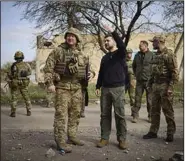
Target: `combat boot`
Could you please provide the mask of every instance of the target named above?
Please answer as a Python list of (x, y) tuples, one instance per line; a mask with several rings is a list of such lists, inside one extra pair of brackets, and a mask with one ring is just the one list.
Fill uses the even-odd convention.
[(133, 116), (132, 123), (137, 123), (138, 119), (137, 117)]
[(98, 142), (97, 147), (101, 148), (107, 145), (108, 145), (109, 141), (104, 139), (102, 139)]
[(70, 145), (63, 143), (61, 144), (57, 144), (58, 150), (60, 151), (64, 151), (66, 153), (71, 153), (72, 151), (72, 147)]
[(69, 137), (68, 140), (68, 142), (66, 143), (71, 144), (81, 146), (85, 145), (84, 144), (83, 142), (76, 138)]
[(167, 142), (173, 142), (174, 139), (173, 134), (168, 134), (165, 140)]
[(128, 149), (127, 148), (127, 144), (125, 140), (123, 141), (119, 141), (118, 147), (122, 150)]
[(15, 112), (11, 112), (10, 117), (16, 117), (16, 113)]
[(29, 110), (27, 110), (27, 116), (31, 116), (31, 111)]
[(148, 132), (147, 134), (143, 136), (143, 139), (148, 139), (157, 138), (157, 134), (153, 132)]

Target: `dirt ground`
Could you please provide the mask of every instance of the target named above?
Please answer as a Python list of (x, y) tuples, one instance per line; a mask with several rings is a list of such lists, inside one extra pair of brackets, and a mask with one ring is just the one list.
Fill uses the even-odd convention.
[[(128, 133), (127, 137), (129, 148), (123, 151), (117, 148), (115, 123), (113, 118), (111, 138), (109, 145), (101, 149), (96, 148), (96, 144), (100, 138), (100, 109), (98, 104), (91, 104), (86, 110), (86, 118), (81, 119), (78, 135), (80, 139), (84, 141), (85, 145), (81, 147), (73, 146), (73, 150), (72, 153), (62, 155), (56, 150), (56, 146), (53, 137), (53, 124), (54, 108), (47, 108), (40, 106), (33, 106), (32, 111), (32, 116), (26, 116), (26, 109), (22, 106), (18, 107), (16, 118), (10, 118), (9, 115), (10, 109), (6, 106), (1, 106), (1, 161), (105, 161), (145, 161), (156, 160), (162, 157), (164, 160), (168, 160), (177, 151), (184, 151), (183, 118), (183, 104), (175, 104), (175, 116), (177, 129), (176, 131), (174, 143), (167, 143), (163, 140), (166, 136), (166, 122), (163, 114), (161, 114), (161, 124), (157, 139), (147, 140), (143, 140), (142, 136), (148, 132), (150, 124), (147, 121), (147, 114), (145, 104), (141, 109), (139, 122), (136, 124), (131, 123), (130, 109), (129, 104), (125, 106)], [(51, 148), (54, 156), (46, 156), (47, 151)]]

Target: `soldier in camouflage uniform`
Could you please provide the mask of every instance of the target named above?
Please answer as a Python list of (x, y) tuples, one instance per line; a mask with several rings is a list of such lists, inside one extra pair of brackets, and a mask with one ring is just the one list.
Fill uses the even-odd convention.
[(28, 86), (30, 82), (30, 80), (27, 76), (31, 75), (31, 68), (29, 64), (24, 62), (23, 63), (24, 55), (21, 51), (17, 51), (14, 56), (14, 59), (17, 61), (13, 63), (7, 75), (6, 82), (7, 80), (11, 93), (11, 112), (10, 116), (15, 118), (16, 114), (17, 97), (19, 90), (25, 102), (27, 111), (27, 116), (30, 116), (31, 114), (31, 103), (28, 92)]
[(152, 74), (149, 80), (148, 85), (148, 89), (152, 90), (152, 100), (151, 125), (148, 134), (144, 135), (143, 138), (146, 139), (157, 138), (157, 134), (159, 129), (160, 123), (160, 119), (161, 107), (165, 116), (167, 124), (167, 134), (166, 141), (168, 142), (172, 142), (173, 140), (173, 136), (176, 130), (175, 120), (174, 120), (173, 99), (173, 90), (174, 84), (178, 82), (178, 76), (177, 63), (176, 56), (173, 52), (172, 50), (168, 49), (165, 45), (165, 41), (164, 37), (160, 36), (155, 36), (151, 42), (153, 42), (153, 48), (158, 50), (157, 51), (152, 60)]
[(126, 85), (125, 94), (128, 90), (128, 94), (130, 99), (130, 106), (132, 107), (134, 104), (134, 95), (135, 83), (135, 79), (133, 71), (132, 66), (133, 61), (131, 60), (133, 51), (132, 49), (128, 48), (127, 51), (127, 55), (126, 60), (128, 68), (128, 74), (129, 80), (129, 84)]
[[(54, 130), (54, 134), (55, 140), (59, 150), (64, 150), (67, 154), (73, 150), (69, 144), (73, 144), (81, 146), (85, 144), (79, 140), (76, 136), (80, 118), (80, 113), (82, 105), (82, 87), (81, 83), (84, 79), (88, 79), (86, 73), (86, 66), (88, 65), (89, 61), (88, 57), (83, 54), (85, 54), (81, 46), (81, 38), (80, 34), (78, 30), (74, 28), (70, 28), (66, 33), (64, 37), (66, 42), (60, 45), (50, 53), (46, 61), (46, 64), (44, 68), (45, 78), (45, 82), (48, 87), (48, 91), (56, 92), (55, 101), (55, 107)], [(66, 118), (68, 115), (67, 134), (68, 138), (68, 142), (66, 144), (65, 136), (65, 132)]]

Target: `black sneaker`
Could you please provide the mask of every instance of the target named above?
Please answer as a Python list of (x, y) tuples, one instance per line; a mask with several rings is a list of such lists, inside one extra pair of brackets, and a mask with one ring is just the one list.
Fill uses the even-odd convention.
[(143, 139), (148, 139), (157, 138), (157, 134), (152, 132), (148, 132), (147, 134), (143, 136)]
[(165, 140), (167, 142), (173, 142), (174, 139), (172, 134), (171, 134), (167, 135), (167, 136)]

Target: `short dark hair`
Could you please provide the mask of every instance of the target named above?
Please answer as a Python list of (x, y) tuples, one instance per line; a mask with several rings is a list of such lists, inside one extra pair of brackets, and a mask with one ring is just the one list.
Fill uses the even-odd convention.
[(140, 43), (142, 43), (146, 45), (147, 46), (148, 46), (148, 42), (144, 40), (140, 41)]
[(110, 33), (109, 33), (105, 35), (104, 38), (111, 37), (113, 38), (112, 34)]

